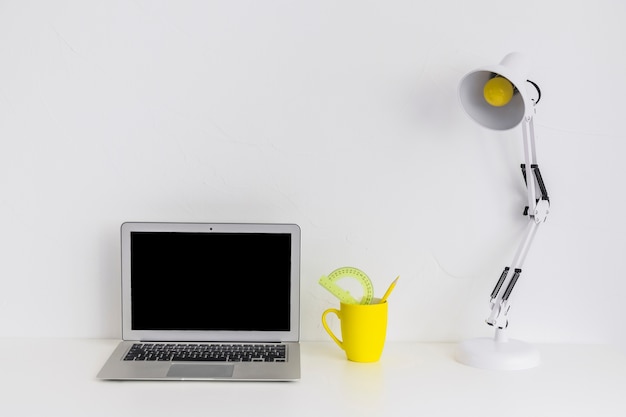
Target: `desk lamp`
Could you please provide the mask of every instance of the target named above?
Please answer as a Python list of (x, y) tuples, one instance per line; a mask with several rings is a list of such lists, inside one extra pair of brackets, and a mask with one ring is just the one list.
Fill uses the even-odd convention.
[[(528, 204), (523, 214), (528, 217), (528, 224), (523, 238), (510, 265), (505, 267), (490, 296), (491, 313), (486, 320), (487, 324), (495, 328), (495, 336), (491, 338), (479, 338), (461, 342), (457, 349), (456, 358), (459, 362), (479, 368), (499, 370), (513, 370), (533, 368), (539, 364), (540, 358), (538, 351), (531, 345), (521, 341), (508, 339), (506, 335), (511, 294), (521, 275), (524, 261), (538, 228), (547, 218), (550, 206), (548, 195), (536, 159), (534, 126), (533, 119), (535, 108), (541, 97), (540, 89), (536, 84), (526, 78), (526, 63), (524, 57), (517, 53), (511, 53), (504, 58), (499, 65), (486, 66), (471, 72), (462, 79), (459, 91), (462, 106), (468, 115), (479, 124), (489, 129), (501, 131), (512, 129), (521, 123), (525, 163), (521, 165), (523, 177), (526, 184)], [(537, 95), (536, 100), (531, 98), (534, 89)]]

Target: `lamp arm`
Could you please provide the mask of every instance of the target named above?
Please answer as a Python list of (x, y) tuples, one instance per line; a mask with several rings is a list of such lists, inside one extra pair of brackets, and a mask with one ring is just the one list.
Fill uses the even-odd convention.
[(502, 329), (508, 327), (508, 313), (510, 309), (510, 296), (522, 272), (522, 267), (534, 238), (539, 227), (547, 218), (550, 206), (549, 197), (537, 163), (535, 144), (534, 124), (532, 117), (525, 120), (523, 124), (523, 133), (525, 164), (522, 164), (522, 171), (527, 189), (528, 205), (523, 213), (529, 216), (529, 221), (523, 238), (510, 266), (505, 267), (491, 294), (491, 312), (486, 321), (489, 325)]
[(532, 218), (537, 222), (541, 222), (545, 221), (549, 212), (549, 198), (547, 190), (537, 162), (535, 139), (534, 124), (533, 118), (531, 117), (524, 120), (522, 127), (523, 137), (525, 163), (521, 165), (522, 171), (527, 188), (528, 205), (524, 213)]

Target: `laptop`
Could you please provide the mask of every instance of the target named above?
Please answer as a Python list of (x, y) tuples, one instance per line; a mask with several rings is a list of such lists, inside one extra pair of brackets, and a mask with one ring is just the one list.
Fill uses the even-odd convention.
[(300, 228), (294, 224), (257, 224), (128, 222), (121, 225), (122, 340), (96, 377), (107, 380), (237, 380), (288, 381), (300, 379), (300, 347), (299, 343), (300, 307)]

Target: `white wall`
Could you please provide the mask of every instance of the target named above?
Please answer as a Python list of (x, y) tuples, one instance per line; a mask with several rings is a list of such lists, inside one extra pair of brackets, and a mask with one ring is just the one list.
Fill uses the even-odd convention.
[(488, 296), (503, 267), (510, 262), (524, 226), (524, 188), (518, 166), (522, 160), (520, 130), (497, 133), (479, 127), (465, 116), (455, 96), (460, 78), (475, 67), (497, 63), (508, 51), (522, 51), (534, 62), (530, 76), (544, 91), (536, 116), (539, 158), (552, 200), (552, 214), (538, 234), (516, 291), (510, 327), (513, 336), (536, 342), (608, 342), (626, 346), (623, 260), (626, 253), (624, 179), (623, 98), (626, 94), (625, 3), (618, 0), (556, 2), (451, 1), (141, 1), (2, 1), (0, 10), (0, 331), (7, 336), (120, 337), (118, 227), (125, 220), (167, 221), (297, 222), (303, 230), (302, 297), (303, 338), (328, 340), (318, 320), (322, 310), (337, 303), (317, 282), (319, 277), (344, 264), (359, 267), (371, 276), (379, 296), (397, 274), (402, 277), (391, 299), (389, 338), (397, 340), (454, 340), (491, 333), (483, 321), (488, 313)]

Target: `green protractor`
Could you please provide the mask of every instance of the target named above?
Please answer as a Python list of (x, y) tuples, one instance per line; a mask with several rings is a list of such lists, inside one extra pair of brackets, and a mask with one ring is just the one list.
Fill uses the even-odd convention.
[[(353, 267), (343, 267), (335, 270), (327, 276), (322, 276), (319, 281), (320, 286), (321, 285), (338, 298), (342, 302), (346, 304), (370, 304), (373, 298), (374, 292), (372, 283), (368, 276), (362, 271)], [(357, 280), (363, 288), (363, 295), (360, 301), (357, 301), (350, 293), (350, 292), (340, 287), (336, 282), (343, 278), (353, 278)]]

